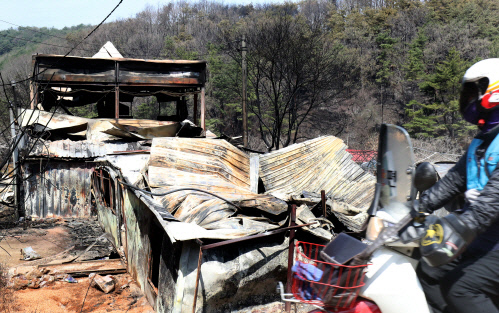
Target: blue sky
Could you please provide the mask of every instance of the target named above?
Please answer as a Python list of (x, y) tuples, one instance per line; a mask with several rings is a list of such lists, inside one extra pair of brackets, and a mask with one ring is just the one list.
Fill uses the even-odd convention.
[[(0, 31), (15, 26), (5, 22), (9, 22), (21, 26), (52, 27), (59, 28), (81, 24), (98, 24), (119, 2), (119, 0), (1, 0), (0, 19)], [(107, 21), (111, 21), (122, 18), (134, 17), (136, 13), (140, 12), (148, 5), (155, 7), (161, 6), (170, 2), (165, 0), (124, 0), (120, 6)], [(285, 0), (219, 0), (226, 4), (242, 4), (281, 3)]]

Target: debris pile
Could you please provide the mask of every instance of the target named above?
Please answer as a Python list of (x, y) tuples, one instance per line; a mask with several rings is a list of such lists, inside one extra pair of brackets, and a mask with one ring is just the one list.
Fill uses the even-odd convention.
[(339, 221), (352, 231), (359, 232), (367, 218), (367, 210), (371, 202), (376, 180), (372, 174), (363, 170), (359, 165), (352, 161), (352, 156), (346, 151), (347, 147), (341, 139), (331, 136), (324, 136), (268, 153), (260, 156), (260, 176), (267, 193), (286, 201), (307, 205), (311, 209), (321, 202), (321, 191), (325, 191), (328, 214), (334, 214)]
[(77, 280), (68, 274), (55, 272), (49, 270), (45, 268), (35, 268), (25, 274), (17, 274), (10, 278), (9, 281), (8, 286), (13, 288), (15, 290), (26, 289), (24, 288), (36, 289), (45, 287), (53, 285), (56, 281), (60, 281), (70, 283), (77, 283)]
[[(79, 261), (92, 260), (113, 257), (118, 257), (113, 246), (109, 240), (104, 236), (105, 234), (98, 222), (97, 217), (88, 217), (90, 218), (66, 219), (63, 224), (70, 229), (69, 233), (75, 246), (72, 255), (77, 255), (77, 260)], [(88, 250), (87, 250), (90, 246), (92, 247)]]

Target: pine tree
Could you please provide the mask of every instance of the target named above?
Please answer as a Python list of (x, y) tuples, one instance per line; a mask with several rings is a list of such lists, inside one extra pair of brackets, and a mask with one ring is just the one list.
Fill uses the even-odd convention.
[(427, 76), (419, 86), (421, 91), (427, 96), (427, 101), (423, 102), (419, 102), (414, 100), (407, 104), (407, 108), (406, 113), (412, 120), (404, 125), (413, 135), (420, 135), (428, 137), (434, 137), (447, 136), (453, 140), (458, 139), (468, 135), (473, 126), (467, 125), (460, 115), (459, 110), (459, 101), (460, 81), (466, 70), (471, 64), (462, 58), (456, 49), (452, 48), (444, 61), (438, 63), (433, 74)]
[(423, 31), (419, 31), (417, 36), (411, 44), (408, 53), (407, 62), (404, 67), (406, 74), (405, 76), (408, 81), (413, 81), (418, 80), (423, 78), (425, 74), (426, 66), (424, 62), (424, 49), (427, 39), (427, 38)]

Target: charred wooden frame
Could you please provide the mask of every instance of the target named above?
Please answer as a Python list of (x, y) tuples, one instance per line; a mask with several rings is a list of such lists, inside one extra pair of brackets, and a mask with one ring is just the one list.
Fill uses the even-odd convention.
[[(193, 95), (193, 114), (194, 122), (197, 122), (197, 103), (198, 95), (201, 94), (200, 115), (201, 127), (205, 130), (205, 101), (206, 61), (172, 60), (152, 60), (117, 58), (106, 59), (55, 55), (38, 54), (33, 56), (33, 76), (31, 89), (32, 97), (31, 108), (34, 109), (39, 102), (41, 92), (50, 88), (51, 92), (57, 95), (67, 95), (67, 88), (71, 88), (71, 94), (77, 94), (83, 92), (87, 94), (95, 94), (114, 91), (114, 118), (120, 118), (120, 99), (132, 96), (143, 96), (155, 94), (176, 98), (177, 105), (185, 103), (187, 96)], [(51, 87), (62, 88), (56, 91)]]
[(114, 182), (107, 171), (104, 171), (102, 168), (93, 170), (92, 176), (93, 186), (97, 186), (94, 190), (95, 196), (101, 198), (97, 200), (99, 200), (103, 203), (105, 207), (107, 207), (116, 215), (114, 184)]

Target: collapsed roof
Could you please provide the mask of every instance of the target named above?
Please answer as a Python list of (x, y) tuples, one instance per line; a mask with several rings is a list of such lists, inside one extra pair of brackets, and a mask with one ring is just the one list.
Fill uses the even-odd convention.
[[(250, 158), (248, 154), (224, 140), (218, 139), (204, 128), (204, 87), (206, 76), (206, 61), (145, 60), (116, 58), (110, 44), (102, 52), (102, 58), (65, 57), (53, 55), (33, 55), (34, 72), (32, 109), (24, 111), (20, 118), (21, 126), (37, 133), (49, 133), (35, 141), (27, 159), (45, 158), (94, 161), (83, 166), (77, 179), (89, 179), (91, 172), (98, 168), (117, 172), (108, 178), (120, 176), (141, 199), (165, 221), (169, 221), (164, 226), (176, 240), (203, 238), (225, 239), (250, 235), (280, 227), (287, 221), (287, 203), (301, 204), (300, 212), (309, 217), (320, 200), (321, 189), (326, 191), (329, 210), (352, 231), (359, 231), (367, 216), (367, 210), (376, 178), (361, 169), (346, 151), (346, 145), (339, 139), (332, 136), (321, 137), (273, 152)], [(32, 215), (63, 214), (75, 215), (78, 207), (68, 207), (74, 202), (88, 212), (90, 197), (89, 185), (82, 185), (72, 193), (84, 195), (81, 202), (68, 199), (65, 204), (57, 204), (55, 199), (43, 200), (48, 196), (62, 196), (44, 182), (48, 177), (68, 182), (75, 181), (68, 166), (46, 165), (47, 174), (37, 176), (43, 168), (34, 162), (26, 168), (34, 175), (25, 188), (32, 190), (30, 205)], [(158, 116), (158, 120), (133, 119), (131, 109), (122, 114), (123, 103), (135, 97), (153, 95), (160, 100), (177, 101), (177, 115), (169, 118)], [(54, 112), (53, 106), (74, 107), (97, 102), (98, 106), (101, 100), (99, 118), (83, 118)], [(201, 127), (197, 127), (197, 95), (201, 95)], [(194, 95), (192, 115), (186, 110), (186, 96)], [(53, 208), (35, 209), (46, 204), (53, 204)], [(193, 117), (194, 123), (183, 118)], [(255, 187), (260, 179), (260, 191)]]

